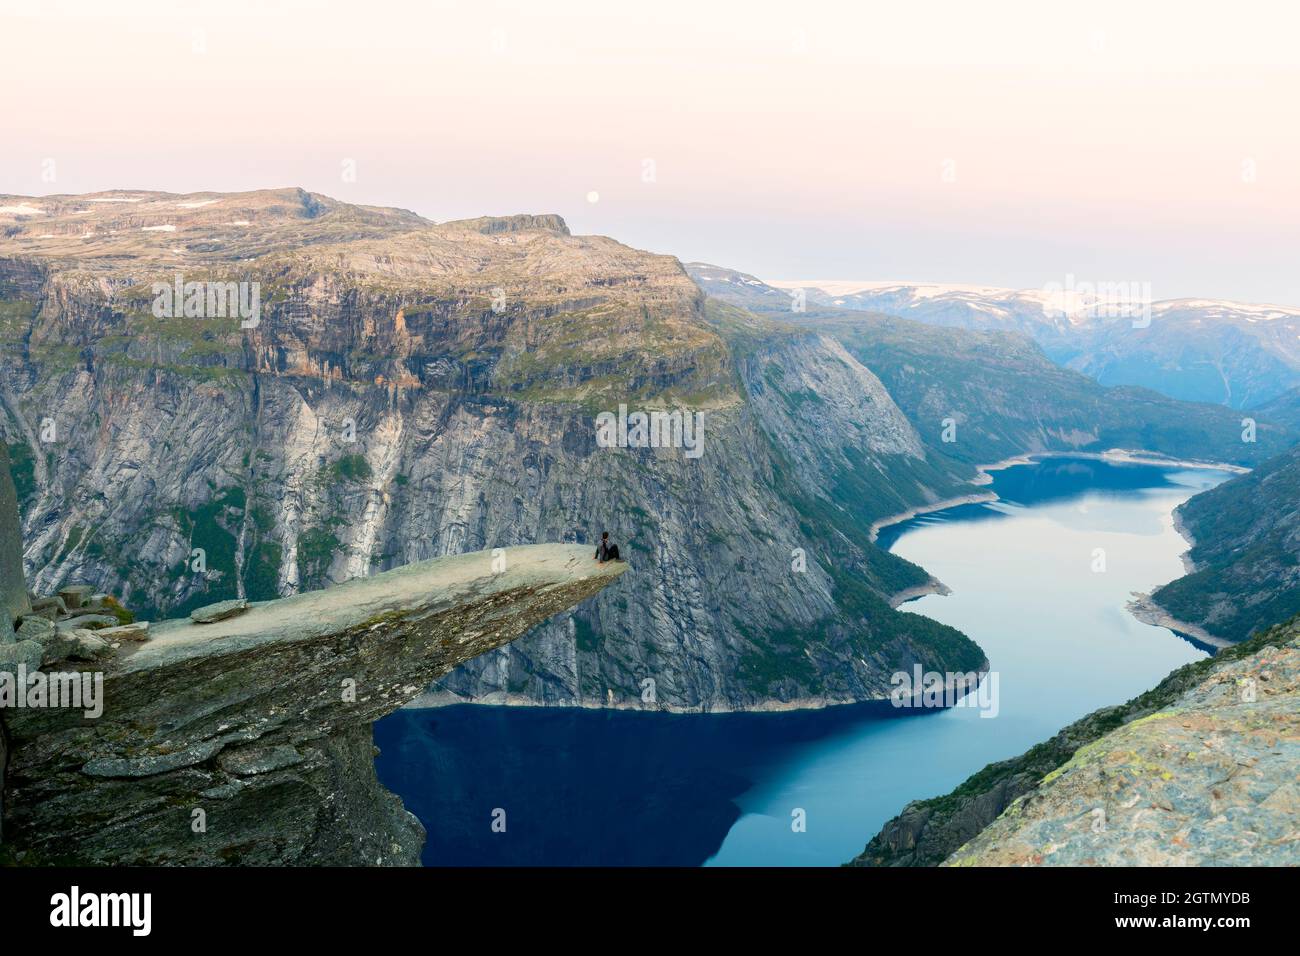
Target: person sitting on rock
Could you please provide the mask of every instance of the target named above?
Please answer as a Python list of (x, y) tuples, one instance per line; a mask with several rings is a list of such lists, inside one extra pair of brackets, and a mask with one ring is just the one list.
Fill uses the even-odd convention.
[(603, 563), (607, 561), (621, 561), (618, 545), (609, 542), (609, 532), (603, 532), (594, 557), (598, 562)]

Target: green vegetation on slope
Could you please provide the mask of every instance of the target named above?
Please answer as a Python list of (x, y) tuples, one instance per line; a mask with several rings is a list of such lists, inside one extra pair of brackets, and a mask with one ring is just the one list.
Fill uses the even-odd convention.
[(813, 555), (835, 584), (834, 598), (841, 613), (854, 627), (853, 654), (866, 658), (897, 642), (909, 642), (932, 651), (935, 667), (957, 673), (979, 669), (987, 659), (977, 644), (956, 629), (920, 615), (907, 614), (892, 609), (882, 596), (927, 583), (931, 577), (922, 568), (877, 546), (870, 538), (870, 526), (876, 511), (870, 504), (874, 497), (867, 478), (873, 471), (842, 473), (827, 499), (810, 495), (792, 480), (789, 464), (769, 438), (773, 458), (775, 483), (800, 516), (800, 530), (813, 546)]
[(1300, 612), (1300, 446), (1243, 475), (1190, 499), (1178, 511), (1179, 518), (1195, 542), (1190, 554), (1198, 569), (1153, 592), (1153, 599), (1181, 621), (1197, 624), (1217, 636), (1237, 642), (1271, 623)]
[[(1099, 451), (1114, 448), (1142, 449), (1180, 458), (1253, 465), (1287, 448), (1293, 437), (1284, 429), (1261, 421), (1254, 442), (1243, 441), (1242, 413), (1219, 406), (1178, 401), (1138, 387), (1105, 387), (1079, 373), (1056, 366), (1028, 339), (1016, 333), (982, 332), (922, 325), (911, 321), (861, 313), (810, 313), (803, 318), (806, 324), (838, 339), (846, 349), (880, 378), (926, 442), (952, 458), (981, 465), (1035, 450)], [(955, 442), (943, 441), (945, 422), (955, 421)]]
[(36, 493), (37, 489), (35, 477), (35, 459), (28, 444), (20, 443), (6, 443), (11, 464), (11, 472), (15, 486), (20, 515), (20, 519), (25, 517), (25, 505)]
[[(210, 500), (190, 510), (175, 508), (172, 513), (189, 542), (191, 549), (203, 548), (206, 568), (203, 578), (205, 587), (174, 607), (164, 609), (168, 616), (180, 617), (203, 605), (237, 597), (236, 567), (237, 530), (242, 519), (245, 506), (245, 495), (242, 488), (230, 487), (215, 492)], [(181, 574), (196, 573), (190, 570), (188, 557), (179, 570)]]
[(1249, 414), (1257, 415), (1261, 420), (1278, 424), (1288, 428), (1295, 432), (1300, 432), (1300, 388), (1295, 388), (1265, 404)]

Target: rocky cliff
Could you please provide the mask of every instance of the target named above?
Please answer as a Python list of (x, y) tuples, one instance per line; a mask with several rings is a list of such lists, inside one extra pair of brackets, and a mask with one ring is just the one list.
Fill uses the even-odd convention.
[[(673, 258), (636, 251), (604, 237), (572, 237), (558, 217), (520, 216), (435, 224), (402, 211), (355, 207), (293, 189), (249, 194), (117, 193), (14, 201), (40, 215), (17, 217), (0, 239), (0, 396), (23, 509), (30, 580), (42, 592), (74, 578), (119, 595), (145, 616), (176, 615), (218, 599), (281, 597), (442, 555), (544, 541), (591, 542), (608, 529), (638, 572), (638, 586), (613, 592), (439, 682), (437, 698), (644, 707), (643, 680), (655, 680), (654, 705), (675, 710), (802, 706), (880, 697), (895, 669), (974, 670), (984, 655), (958, 632), (891, 611), (888, 596), (927, 580), (922, 570), (876, 549), (866, 534), (875, 518), (951, 494), (972, 472), (926, 446), (876, 377), (836, 343), (814, 332), (712, 306)], [(697, 415), (703, 435), (695, 456), (682, 447), (601, 447), (595, 417), (622, 407)], [(183, 281), (257, 283), (261, 312), (252, 328), (233, 318), (155, 314), (155, 284), (171, 285)]]
[(11, 469), (7, 448), (0, 442), (0, 643), (9, 640), (13, 634), (13, 621), (30, 610), (22, 560), (22, 540), (18, 514), (16, 489), (10, 477)]
[(1130, 722), (1082, 748), (948, 860), (947, 865), (1266, 866), (1295, 865), (1300, 859), (1300, 785), (1300, 628), (1291, 627), (1282, 646), (1268, 646), (1251, 655), (1222, 662), (1167, 707)]
[(255, 605), (234, 616), (206, 623), (177, 619), (152, 626), (149, 639), (84, 661), (44, 667), (42, 679), (75, 673), (102, 678), (102, 714), (88, 716), (84, 708), (10, 705), (0, 711), (9, 754), (3, 779), (3, 859), (24, 864), (275, 864), (417, 865), (424, 835), (421, 825), (375, 778), (371, 722), (403, 705), (456, 665), (518, 638), (540, 621), (593, 596), (626, 570), (625, 563), (595, 564), (584, 546), (538, 545), (425, 561), (334, 587)]
[(1094, 712), (1019, 757), (987, 766), (946, 796), (914, 802), (881, 829), (851, 866), (1004, 865), (1282, 865), (1297, 861), (1297, 771), (1300, 760), (1300, 618), (1177, 670), (1152, 690), (1122, 705)]

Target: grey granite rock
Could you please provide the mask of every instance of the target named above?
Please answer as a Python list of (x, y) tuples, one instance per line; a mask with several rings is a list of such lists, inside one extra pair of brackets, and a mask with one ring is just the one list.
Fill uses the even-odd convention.
[(190, 613), (190, 619), (196, 623), (205, 624), (218, 622), (241, 614), (247, 610), (249, 606), (248, 601), (240, 599), (232, 599), (200, 607)]
[[(9, 742), (4, 826), (5, 852), (22, 853), (32, 863), (66, 860), (95, 864), (417, 864), (425, 831), (375, 777), (371, 722), (402, 706), (457, 664), (514, 640), (545, 618), (568, 609), (603, 589), (629, 568), (625, 563), (596, 565), (585, 546), (543, 545), (507, 549), (508, 570), (496, 574), (491, 551), (421, 562), (328, 589), (251, 605), (245, 614), (206, 625), (180, 619), (153, 624), (148, 642), (128, 644), (76, 669), (102, 671), (104, 712), (94, 721), (71, 709), (20, 710), (4, 715)], [(70, 631), (82, 645), (107, 645), (95, 632)], [(190, 825), (199, 809), (206, 814), (208, 830), (197, 836)], [(40, 643), (15, 645), (39, 654)]]
[(94, 592), (93, 588), (87, 585), (69, 585), (59, 588), (58, 595), (64, 602), (69, 611), (79, 609), (85, 604), (88, 597)]
[(74, 642), (74, 647), (68, 656), (71, 660), (84, 661), (91, 661), (109, 656), (114, 649), (111, 643), (101, 637), (95, 632), (87, 630), (75, 630), (68, 633)]
[(104, 628), (97, 631), (98, 635), (106, 640), (115, 641), (131, 641), (142, 642), (149, 639), (149, 622), (141, 621), (128, 624)]
[(63, 599), (56, 596), (51, 596), (37, 599), (31, 603), (32, 613), (39, 615), (53, 621), (67, 614), (67, 608)]
[(29, 672), (38, 669), (41, 665), (44, 648), (42, 644), (32, 640), (21, 640), (16, 642), (0, 645), (0, 671), (17, 674), (20, 665), (25, 665)]
[(118, 620), (115, 616), (100, 614), (79, 614), (79, 615), (61, 620), (57, 622), (57, 627), (62, 630), (71, 629), (96, 629), (117, 626)]
[(75, 633), (68, 630), (56, 631), (53, 638), (42, 641), (42, 666), (47, 668), (68, 660), (79, 653), (81, 646)]
[(1225, 663), (1166, 708), (1124, 725), (1078, 751), (946, 861), (956, 866), (1296, 866), (1300, 861), (1300, 643), (1300, 636), (1281, 647), (1266, 647), (1250, 657)]
[(17, 630), (17, 634), (20, 639), (35, 640), (45, 644), (54, 640), (58, 634), (58, 629), (52, 621), (33, 613), (24, 616)]
[(248, 747), (228, 751), (222, 754), (218, 761), (221, 767), (228, 772), (242, 776), (250, 776), (269, 772), (302, 763), (305, 758), (293, 746), (279, 745), (271, 747)]

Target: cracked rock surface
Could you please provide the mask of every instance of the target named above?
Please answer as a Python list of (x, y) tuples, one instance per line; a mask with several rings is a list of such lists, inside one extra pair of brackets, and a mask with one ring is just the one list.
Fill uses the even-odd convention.
[(424, 830), (375, 777), (371, 722), (403, 705), (456, 665), (517, 638), (541, 621), (599, 592), (627, 569), (626, 563), (595, 564), (585, 545), (536, 545), (505, 549), (505, 570), (486, 551), (425, 561), (327, 589), (251, 605), (243, 614), (206, 625), (181, 619), (155, 624), (146, 643), (123, 643), (104, 659), (64, 670), (93, 670), (103, 675), (103, 716), (89, 720), (77, 708), (9, 709), (3, 715), (10, 749), (4, 787), (4, 842), (0, 851), (15, 862), (115, 864), (418, 864)]

